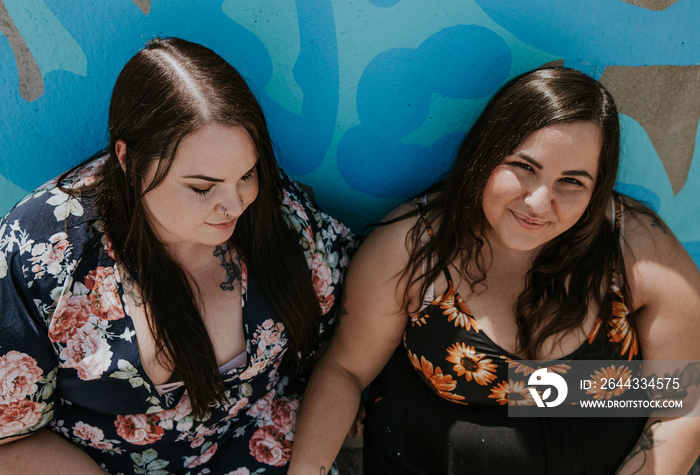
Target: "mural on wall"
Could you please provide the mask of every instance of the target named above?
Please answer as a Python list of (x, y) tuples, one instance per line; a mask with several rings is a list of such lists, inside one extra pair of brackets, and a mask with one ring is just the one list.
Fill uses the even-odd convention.
[(649, 203), (669, 224), (696, 261), (700, 263), (700, 148), (698, 123), (700, 108), (700, 33), (696, 26), (700, 7), (694, 0), (533, 0), (525, 3), (494, 0), (319, 0), (268, 2), (257, 0), (184, 1), (146, 0), (115, 0), (108, 2), (67, 2), (63, 0), (0, 0), (0, 124), (4, 133), (0, 145), (0, 214), (4, 214), (25, 193), (106, 146), (106, 121), (110, 90), (122, 65), (152, 36), (178, 36), (210, 46), (238, 68), (250, 83), (267, 115), (280, 162), (287, 172), (312, 188), (319, 205), (357, 229), (376, 221), (397, 204), (439, 180), (449, 166), (458, 143), (492, 93), (510, 77), (543, 64), (562, 64), (578, 68), (604, 82), (618, 100), (623, 128), (623, 153), (618, 188)]

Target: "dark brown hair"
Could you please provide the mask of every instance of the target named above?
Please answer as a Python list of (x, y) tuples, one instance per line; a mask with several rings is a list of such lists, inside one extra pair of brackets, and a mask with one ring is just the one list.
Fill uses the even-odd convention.
[[(433, 239), (422, 246), (420, 222), (414, 226), (408, 237), (412, 251), (405, 273), (411, 286), (422, 280), (422, 294), (448, 264), (457, 259), (462, 276), (472, 287), (484, 282), (488, 268), (489, 246), (484, 234), (488, 224), (483, 212), (482, 199), (485, 187), (494, 169), (529, 135), (545, 127), (565, 122), (584, 121), (594, 123), (601, 130), (602, 142), (598, 173), (589, 206), (575, 225), (545, 245), (539, 253), (527, 275), (525, 289), (519, 296), (514, 309), (518, 325), (518, 351), (533, 359), (548, 336), (580, 326), (591, 305), (607, 310), (612, 304), (609, 287), (614, 267), (624, 277), (621, 248), (606, 212), (610, 204), (618, 168), (620, 135), (617, 109), (610, 94), (599, 82), (581, 72), (567, 68), (543, 68), (514, 77), (494, 95), (462, 142), (450, 173), (425, 209), (430, 220), (440, 224)], [(631, 300), (629, 290), (623, 277), (623, 294), (629, 304)], [(610, 311), (602, 311), (601, 316), (606, 324)], [(428, 271), (422, 271), (429, 262)]]
[[(245, 128), (253, 140), (258, 156), (256, 168), (259, 184), (258, 196), (239, 219), (229, 244), (239, 252), (285, 325), (291, 343), (285, 357), (286, 364), (299, 363), (316, 349), (321, 314), (319, 303), (312, 285), (311, 275), (296, 236), (285, 223), (280, 208), (283, 190), (279, 171), (263, 112), (245, 81), (233, 67), (213, 51), (201, 45), (175, 38), (153, 39), (124, 66), (114, 86), (109, 113), (109, 155), (97, 182), (89, 191), (96, 196), (96, 205), (117, 258), (136, 282), (147, 307), (147, 319), (157, 342), (159, 359), (173, 371), (173, 376), (186, 384), (196, 417), (206, 416), (210, 402), (225, 402), (223, 385), (212, 346), (197, 306), (198, 291), (190, 285), (185, 271), (169, 254), (153, 232), (144, 211), (143, 196), (161, 183), (169, 171), (179, 144), (187, 136), (205, 125), (214, 123)], [(120, 165), (114, 147), (119, 139), (126, 143), (125, 171)], [(157, 161), (156, 174), (150, 183), (143, 182), (153, 161)]]

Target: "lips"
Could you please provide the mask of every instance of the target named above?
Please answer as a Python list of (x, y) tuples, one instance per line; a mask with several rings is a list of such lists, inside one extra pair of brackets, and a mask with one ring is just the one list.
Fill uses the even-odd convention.
[(512, 210), (510, 210), (517, 222), (523, 226), (529, 229), (538, 229), (544, 226), (548, 222), (538, 219), (534, 218), (526, 214), (518, 213)]
[(215, 224), (211, 223), (206, 223), (210, 226), (216, 229), (220, 230), (224, 230), (228, 229), (233, 226), (236, 222), (236, 218), (232, 220), (227, 222)]

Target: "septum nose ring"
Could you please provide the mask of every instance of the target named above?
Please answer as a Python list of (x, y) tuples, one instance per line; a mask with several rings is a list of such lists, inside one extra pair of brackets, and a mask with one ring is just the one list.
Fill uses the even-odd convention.
[(228, 217), (229, 216), (226, 208), (222, 206), (223, 212), (224, 217)]

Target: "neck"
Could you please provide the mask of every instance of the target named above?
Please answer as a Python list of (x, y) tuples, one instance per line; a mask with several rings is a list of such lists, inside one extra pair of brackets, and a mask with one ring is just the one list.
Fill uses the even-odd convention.
[[(188, 244), (186, 245), (166, 245), (167, 251), (175, 261), (185, 269), (193, 270), (203, 265), (210, 265), (212, 261), (218, 259), (215, 255), (215, 251), (218, 246), (213, 245), (195, 244)], [(226, 247), (227, 243), (223, 243), (219, 246)]]
[(509, 274), (515, 277), (520, 277), (524, 278), (531, 268), (539, 252), (539, 249), (531, 251), (518, 251), (510, 249), (505, 249), (489, 241), (489, 249), (484, 251), (488, 253), (490, 248), (490, 256), (486, 256), (488, 265), (487, 276), (496, 273), (500, 275)]

